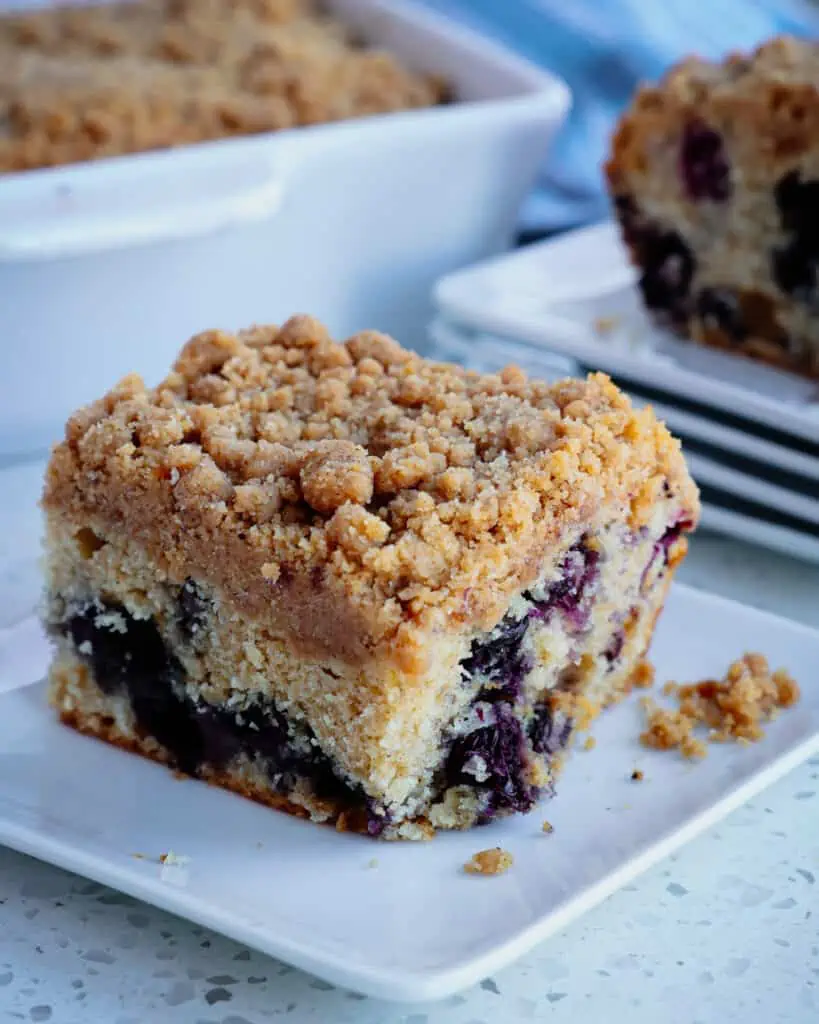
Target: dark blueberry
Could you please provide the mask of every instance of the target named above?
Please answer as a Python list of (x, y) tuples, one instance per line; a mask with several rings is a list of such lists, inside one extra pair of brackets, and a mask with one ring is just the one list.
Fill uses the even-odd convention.
[(201, 634), (206, 625), (211, 607), (210, 603), (193, 580), (187, 579), (180, 589), (177, 599), (178, 615), (178, 627), (184, 638), (190, 642), (195, 642), (201, 639)]
[[(487, 821), (495, 812), (508, 810), (525, 811), (531, 808), (537, 797), (537, 790), (526, 779), (527, 768), (524, 738), (520, 722), (508, 702), (501, 701), (494, 704), (493, 723), (456, 738), (451, 749), (446, 766), (446, 786), (466, 785), (487, 791), (488, 800), (482, 820)], [(480, 779), (469, 768), (475, 758), (480, 758), (486, 778)]]
[(646, 306), (653, 311), (666, 314), (675, 322), (684, 321), (687, 315), (690, 286), (694, 272), (695, 262), (690, 249), (676, 232), (645, 229), (638, 243), (638, 254), (642, 271), (639, 284)]
[(737, 342), (743, 341), (747, 334), (739, 299), (735, 292), (728, 289), (718, 289), (704, 288), (697, 295), (696, 311), (705, 328), (720, 331), (727, 339)]
[(602, 654), (607, 661), (611, 665), (618, 659), (622, 651), (625, 641), (625, 631), (621, 628), (614, 633), (608, 645)]
[(729, 198), (731, 190), (730, 167), (725, 154), (723, 139), (719, 133), (699, 122), (691, 122), (686, 128), (683, 134), (680, 150), (680, 173), (687, 196), (693, 200), (709, 199), (715, 201), (724, 201)]
[(555, 610), (559, 611), (567, 618), (574, 629), (579, 630), (585, 628), (587, 621), (586, 599), (599, 574), (599, 553), (589, 548), (582, 541), (569, 551), (561, 566), (559, 578), (550, 588), (544, 598), (536, 600), (529, 594), (525, 595), (534, 601), (534, 606), (531, 613), (533, 617), (547, 620)]
[[(153, 620), (136, 620), (120, 606), (91, 606), (71, 618), (65, 627), (78, 650), (91, 664), (97, 684), (107, 693), (121, 693), (128, 697), (139, 731), (153, 736), (168, 750), (179, 770), (192, 775), (204, 766), (223, 767), (240, 754), (261, 760), (273, 784), (286, 793), (299, 775), (308, 778), (319, 798), (347, 800), (364, 807), (364, 795), (343, 783), (335, 773), (329, 760), (316, 745), (294, 745), (286, 720), (272, 702), (250, 706), (236, 713), (221, 707), (195, 704), (180, 692), (185, 673), (181, 665), (167, 649)], [(113, 618), (125, 631), (105, 626)]]
[(689, 248), (677, 233), (663, 228), (645, 216), (631, 195), (621, 195), (614, 198), (614, 206), (624, 239), (641, 271), (639, 284), (646, 306), (655, 312), (667, 314), (673, 322), (684, 323), (688, 314), (689, 291), (695, 268), (695, 261)]
[(781, 225), (784, 230), (804, 239), (819, 240), (819, 180), (802, 181), (799, 171), (791, 171), (780, 179), (775, 188), (775, 200), (780, 213)]
[(368, 834), (374, 837), (380, 836), (391, 822), (391, 817), (385, 809), (370, 798), (366, 798), (366, 826)]
[(622, 231), (624, 239), (629, 246), (637, 246), (641, 233), (644, 228), (644, 222), (633, 196), (623, 194), (614, 197), (614, 204), (616, 215)]
[(772, 258), (773, 276), (779, 287), (787, 294), (814, 307), (819, 305), (819, 243), (797, 236), (785, 248), (774, 251)]
[(692, 527), (689, 520), (683, 519), (667, 528), (667, 529), (655, 543), (648, 563), (642, 574), (641, 583), (642, 588), (648, 575), (659, 557), (662, 561), (662, 570), (666, 567), (668, 563), (671, 549), (683, 533)]
[(687, 529), (690, 529), (691, 524), (687, 520), (683, 520), (669, 527), (657, 541), (657, 547), (663, 558), (664, 564), (668, 563), (670, 551), (673, 546)]
[(819, 309), (819, 180), (803, 181), (799, 172), (791, 171), (780, 179), (775, 188), (774, 195), (780, 214), (782, 228), (792, 236), (785, 246), (774, 251), (771, 258), (773, 277), (782, 291), (815, 309)]
[(523, 677), (529, 669), (528, 660), (520, 649), (528, 626), (527, 617), (517, 620), (507, 616), (492, 639), (484, 641), (473, 641), (470, 656), (461, 663), (462, 670), (468, 677), (481, 676), (495, 685), (487, 688), (485, 699), (496, 699), (503, 696), (513, 700), (518, 696)]
[(536, 707), (528, 730), (533, 750), (537, 753), (551, 757), (565, 748), (569, 740), (572, 729), (572, 721), (567, 716), (555, 713), (548, 702), (543, 702)]
[[(140, 730), (152, 735), (175, 755), (179, 768), (186, 772), (193, 772), (202, 758), (201, 732), (191, 715), (190, 707), (177, 696), (175, 688), (185, 677), (181, 665), (167, 650), (153, 620), (134, 619), (121, 607), (91, 605), (68, 621), (67, 629), (76, 647), (91, 664), (96, 682), (105, 693), (124, 692), (128, 697)], [(112, 622), (126, 629), (107, 627)]]
[(617, 215), (625, 219), (633, 219), (637, 214), (638, 208), (635, 200), (633, 196), (626, 194), (621, 194), (614, 197), (613, 201)]

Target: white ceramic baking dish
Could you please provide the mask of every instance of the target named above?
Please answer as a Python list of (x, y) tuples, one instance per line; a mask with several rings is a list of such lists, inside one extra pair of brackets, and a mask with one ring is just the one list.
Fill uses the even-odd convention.
[(366, 38), (390, 48), (414, 67), (447, 76), (463, 102), (436, 108), (0, 177), (0, 453), (32, 451), (58, 437), (67, 414), (133, 369), (153, 381), (163, 374), (180, 342), (199, 329), (280, 321), (294, 312), (313, 312), (341, 336), (366, 327), (384, 329), (410, 344), (420, 340), (431, 314), (430, 287), (443, 273), (499, 251), (509, 243), (517, 213), (551, 137), (568, 110), (569, 94), (562, 82), (477, 35), (405, 0), (332, 0), (331, 7)]

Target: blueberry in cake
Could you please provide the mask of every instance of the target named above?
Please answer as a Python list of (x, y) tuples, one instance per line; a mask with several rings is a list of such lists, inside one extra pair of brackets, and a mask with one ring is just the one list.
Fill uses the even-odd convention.
[(749, 57), (731, 56), (722, 64), (691, 58), (674, 67), (658, 85), (642, 88), (618, 126), (606, 171), (617, 220), (635, 265), (645, 306), (658, 320), (687, 337), (811, 377), (819, 377), (819, 44), (781, 37), (766, 44)]
[(151, 391), (134, 375), (70, 419), (49, 464), (43, 502), (47, 520), (47, 625), (56, 645), (49, 696), (65, 724), (289, 812), (384, 838), (422, 837), (442, 828), (464, 828), (529, 808), (549, 791), (575, 723), (627, 690), (698, 515), (698, 497), (676, 442), (649, 411), (637, 411), (604, 375), (546, 385), (513, 368), (486, 376), (422, 359), (378, 332), (364, 332), (340, 344), (310, 317), (294, 317), (283, 326), (201, 334), (187, 343), (166, 380)]

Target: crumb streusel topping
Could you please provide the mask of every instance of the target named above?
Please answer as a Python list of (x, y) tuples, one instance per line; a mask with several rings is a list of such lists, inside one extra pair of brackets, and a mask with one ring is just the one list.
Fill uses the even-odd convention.
[(469, 874), (487, 876), (495, 876), (505, 873), (513, 864), (514, 860), (511, 853), (498, 847), (477, 852), (464, 866), (464, 871)]
[(649, 410), (637, 411), (604, 375), (547, 385), (510, 366), (498, 375), (480, 375), (420, 358), (378, 332), (362, 332), (341, 345), (317, 321), (300, 315), (280, 327), (257, 327), (236, 334), (203, 332), (186, 345), (167, 379), (151, 391), (134, 375), (70, 419), (48, 470), (44, 505), (67, 512), (78, 527), (126, 529), (178, 583), (191, 574), (224, 589), (238, 606), (255, 615), (292, 614), (288, 628), (311, 640), (324, 635), (335, 656), (359, 659), (379, 647), (409, 672), (423, 670), (430, 631), (489, 628), (501, 617), (512, 593), (533, 580), (546, 549), (589, 521), (605, 502), (625, 512), (636, 531), (650, 519), (657, 497), (674, 494), (688, 523), (695, 523), (699, 505), (677, 443)]
[(678, 749), (687, 759), (703, 758), (707, 752), (706, 743), (697, 735), (697, 731), (708, 730), (704, 735), (708, 742), (757, 742), (764, 737), (764, 724), (773, 720), (781, 709), (789, 708), (798, 702), (800, 695), (798, 684), (784, 668), (772, 671), (766, 658), (758, 653), (746, 653), (743, 657), (733, 662), (722, 680), (707, 679), (693, 684), (679, 685), (667, 682), (662, 693), (677, 700), (678, 708), (668, 709), (657, 705), (648, 698), (644, 700), (647, 728), (640, 738), (644, 746), (656, 749)]
[(359, 45), (339, 22), (321, 13), (313, 0), (132, 0), (113, 4), (80, 5), (0, 16), (0, 171), (17, 171), (201, 141), (432, 105), (446, 99), (442, 82), (411, 71), (389, 53)]
[[(651, 139), (664, 140), (675, 117), (680, 111), (692, 116), (705, 105), (717, 115), (723, 112), (736, 119), (740, 110), (744, 110), (744, 119), (753, 125), (753, 131), (747, 133), (747, 145), (760, 157), (767, 157), (770, 164), (810, 149), (816, 136), (809, 126), (819, 127), (819, 107), (815, 82), (817, 47), (815, 43), (788, 37), (779, 37), (764, 44), (750, 55), (734, 54), (724, 61), (710, 61), (694, 56), (675, 64), (657, 85), (642, 85), (635, 97), (632, 108), (619, 124), (613, 146), (613, 154), (606, 169), (613, 192), (618, 192), (622, 175), (632, 171), (642, 174), (646, 172), (646, 151), (652, 152)], [(769, 166), (759, 170), (767, 175), (772, 172)]]

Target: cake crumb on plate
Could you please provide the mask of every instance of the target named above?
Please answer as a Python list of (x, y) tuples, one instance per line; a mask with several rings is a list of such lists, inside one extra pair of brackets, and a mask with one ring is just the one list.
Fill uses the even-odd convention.
[(764, 655), (751, 652), (733, 662), (722, 680), (708, 679), (685, 685), (669, 683), (663, 687), (663, 694), (674, 698), (679, 703), (676, 708), (663, 708), (647, 698), (643, 702), (648, 726), (639, 739), (644, 746), (659, 750), (678, 749), (687, 759), (703, 758), (707, 751), (706, 743), (695, 735), (697, 729), (707, 729), (707, 742), (737, 742), (745, 744), (759, 741), (764, 735), (763, 725), (775, 719), (781, 709), (793, 706), (800, 698), (799, 686), (791, 675), (783, 669), (772, 671)]
[(653, 666), (650, 662), (643, 660), (636, 668), (631, 678), (631, 683), (634, 688), (643, 689), (647, 689), (652, 687), (655, 680), (655, 671)]
[(630, 777), (632, 781), (643, 781), (645, 777), (643, 771), (639, 769), (634, 769)]
[(168, 867), (174, 866), (181, 867), (187, 866), (190, 862), (190, 858), (184, 855), (178, 854), (171, 850), (159, 856), (159, 863)]
[(622, 322), (622, 318), (617, 316), (599, 316), (594, 319), (593, 323), (595, 331), (599, 334), (603, 335), (611, 333), (621, 326)]
[(541, 829), (543, 833), (550, 834), (554, 832), (554, 827), (548, 820), (544, 820)]
[(493, 876), (505, 873), (513, 865), (513, 857), (511, 853), (498, 847), (478, 851), (463, 867), (467, 874)]

